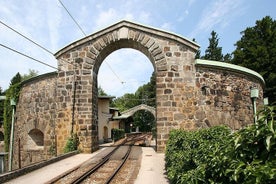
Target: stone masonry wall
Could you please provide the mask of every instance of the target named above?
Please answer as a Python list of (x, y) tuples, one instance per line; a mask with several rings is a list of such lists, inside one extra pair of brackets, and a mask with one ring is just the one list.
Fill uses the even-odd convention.
[[(263, 93), (262, 92), (263, 84), (259, 77), (235, 70), (230, 70), (226, 67), (205, 67), (204, 64), (198, 65), (194, 57), (198, 47), (195, 43), (173, 34), (125, 21), (123, 21), (101, 31), (86, 37), (67, 46), (55, 54), (58, 61), (59, 71), (54, 74), (41, 76), (25, 83), (20, 94), (16, 115), (17, 119), (15, 129), (14, 163), (18, 168), (18, 142), (20, 137), (20, 146), (22, 166), (44, 159), (50, 158), (54, 154), (61, 154), (68, 138), (72, 133), (76, 133), (80, 141), (79, 149), (86, 153), (90, 153), (98, 149), (99, 145), (98, 130), (98, 106), (97, 75), (100, 67), (105, 58), (112, 52), (122, 48), (130, 48), (135, 49), (146, 55), (153, 66), (156, 76), (156, 104), (157, 152), (164, 152), (170, 129), (180, 129), (193, 130), (220, 124), (225, 124), (235, 130), (243, 127), (253, 122), (253, 116), (252, 103), (250, 97), (250, 87), (258, 87), (260, 94), (257, 104), (262, 104)], [(42, 132), (44, 136), (44, 146), (30, 147), (35, 144), (28, 134), (34, 129), (38, 135)], [(131, 66), (128, 60), (125, 64)]]
[(195, 113), (194, 118), (198, 124), (202, 127), (207, 127), (224, 124), (231, 128), (233, 130), (237, 130), (242, 128), (254, 122), (254, 119), (252, 101), (250, 97), (250, 89), (253, 87), (259, 89), (260, 93), (257, 103), (260, 107), (262, 104), (263, 94), (263, 90), (262, 82), (258, 79), (248, 74), (240, 73), (236, 71), (230, 71), (224, 68), (211, 68), (199, 66), (196, 69), (196, 86), (198, 90), (197, 95), (197, 101), (195, 102), (199, 107), (197, 112)]
[[(16, 109), (16, 118), (14, 130), (14, 141), (13, 164), (13, 169), (19, 168), (19, 150), (21, 157), (21, 167), (50, 158), (55, 155), (54, 147), (55, 149), (55, 133), (56, 103), (56, 73), (51, 73), (34, 78), (23, 84), (18, 103)], [(34, 140), (32, 138), (29, 134), (31, 130), (37, 130), (43, 133), (44, 137), (44, 145), (42, 146), (34, 144)]]
[[(100, 66), (104, 59), (111, 53), (121, 48), (132, 48), (140, 51), (145, 54), (153, 65), (156, 73), (156, 84), (157, 88), (156, 92), (157, 108), (157, 112), (156, 116), (157, 122), (157, 147), (158, 151), (164, 151), (167, 138), (170, 130), (174, 128), (179, 128), (188, 124), (193, 126), (194, 120), (185, 117), (193, 113), (184, 111), (182, 106), (192, 109), (196, 108), (190, 100), (195, 100), (194, 91), (195, 78), (194, 57), (196, 51), (198, 47), (193, 43), (177, 36), (173, 36), (161, 31), (127, 22), (123, 22), (94, 34), (74, 43), (55, 54), (59, 61), (60, 70), (58, 80), (58, 89), (57, 94), (58, 98), (68, 87), (76, 81), (76, 98), (77, 96), (75, 116), (76, 120), (75, 128), (80, 138), (81, 142), (80, 148), (87, 153), (97, 149), (98, 131), (97, 108), (96, 104), (97, 96), (97, 74)], [(67, 107), (72, 103), (72, 92), (69, 93), (67, 101), (64, 97), (59, 103)], [(192, 94), (193, 98), (186, 99), (185, 92)], [(70, 73), (75, 73), (70, 76), (66, 75)], [(129, 65), (128, 60), (125, 65)], [(60, 113), (63, 112), (61, 107)], [(60, 120), (58, 115), (57, 121)]]

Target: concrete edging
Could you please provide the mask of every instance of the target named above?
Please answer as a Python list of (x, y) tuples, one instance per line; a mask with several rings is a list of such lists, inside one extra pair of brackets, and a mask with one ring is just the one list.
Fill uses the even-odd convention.
[(24, 175), (35, 170), (43, 167), (48, 165), (66, 158), (70, 157), (79, 153), (79, 151), (74, 151), (72, 152), (58, 156), (46, 161), (39, 162), (29, 166), (9, 172), (5, 173), (0, 175), (0, 181), (2, 182), (6, 182), (17, 177)]

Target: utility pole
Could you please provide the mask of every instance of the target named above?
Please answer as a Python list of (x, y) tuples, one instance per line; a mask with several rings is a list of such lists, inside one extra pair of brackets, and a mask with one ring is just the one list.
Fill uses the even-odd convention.
[(9, 171), (12, 171), (12, 167), (13, 151), (13, 144), (14, 140), (13, 142), (14, 134), (14, 119), (15, 109), (16, 103), (14, 99), (12, 98), (10, 101), (10, 105), (11, 105), (13, 109), (12, 112), (12, 121), (11, 128), (10, 139), (9, 154)]

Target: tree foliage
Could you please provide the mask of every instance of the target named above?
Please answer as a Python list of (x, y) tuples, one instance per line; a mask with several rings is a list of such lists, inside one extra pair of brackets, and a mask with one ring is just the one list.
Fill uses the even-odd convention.
[[(21, 86), (21, 82), (37, 75), (39, 73), (38, 72), (33, 70), (29, 70), (29, 74), (24, 74), (22, 78), (21, 74), (19, 72), (11, 79), (9, 88), (5, 91), (5, 94), (6, 98), (4, 102), (3, 112), (4, 130), (4, 137), (5, 147), (5, 151), (9, 151), (10, 135), (12, 118), (12, 112), (13, 108), (10, 103), (11, 99), (13, 99), (16, 103), (18, 102)], [(1, 111), (1, 107), (0, 109)]]
[[(117, 98), (112, 102), (112, 106), (118, 108), (121, 112), (139, 105), (141, 104), (145, 104), (154, 107), (156, 106), (155, 100), (156, 92), (156, 82), (155, 73), (153, 73), (149, 82), (146, 84), (139, 87), (134, 94), (130, 93), (125, 94), (121, 97)], [(139, 126), (140, 130), (143, 131), (151, 131), (153, 128), (155, 123), (155, 119), (153, 115), (151, 113), (147, 111), (142, 110), (137, 112), (133, 115), (134, 126)]]
[[(10, 85), (9, 89), (7, 89), (5, 94), (6, 98), (4, 104), (4, 137), (5, 147), (5, 151), (8, 151), (9, 149), (10, 134), (11, 128), (12, 116), (12, 112), (13, 108), (10, 103), (11, 99), (15, 99), (13, 100), (17, 103), (19, 98), (20, 88), (20, 82), (16, 83), (15, 83), (12, 85)], [(12, 84), (12, 82), (10, 83)]]
[(103, 89), (100, 85), (98, 88), (98, 96), (108, 96), (108, 95)]
[(27, 74), (23, 74), (21, 78), (22, 78), (22, 81), (27, 80), (38, 75), (39, 72), (35, 70), (29, 69), (29, 73)]
[(236, 48), (233, 53), (234, 57), (233, 58), (233, 63), (239, 65), (249, 68), (261, 74), (266, 82), (266, 86), (265, 93), (269, 98), (270, 102), (276, 102), (276, 69), (275, 71), (276, 65), (276, 21), (270, 17), (266, 16), (261, 20), (257, 20), (255, 26), (246, 28), (245, 30), (241, 32), (242, 36), (240, 40), (236, 42)]
[(238, 183), (245, 183), (243, 184), (255, 183), (259, 184), (264, 183), (276, 183), (276, 113), (276, 106), (266, 107), (258, 114), (258, 119), (257, 123), (233, 133), (230, 133), (229, 129), (222, 127), (212, 127), (209, 129), (202, 129), (194, 132), (190, 132), (181, 130), (173, 130), (170, 134), (166, 150), (166, 168), (168, 176), (172, 183)]
[(205, 56), (204, 54), (203, 58), (208, 60), (223, 61), (222, 47), (220, 47), (218, 46), (219, 40), (217, 33), (214, 31), (212, 31), (211, 34), (211, 38), (209, 38), (209, 45), (205, 51)]
[[(3, 124), (4, 120), (4, 100), (2, 101), (0, 101), (0, 128)], [(3, 93), (1, 86), (0, 88), (0, 96), (4, 96), (4, 91)]]

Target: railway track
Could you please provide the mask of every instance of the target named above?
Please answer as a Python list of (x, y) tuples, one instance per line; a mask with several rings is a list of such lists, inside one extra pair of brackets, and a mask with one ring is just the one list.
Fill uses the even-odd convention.
[(140, 135), (138, 136), (132, 136), (127, 138), (121, 142), (121, 144), (115, 147), (110, 147), (102, 157), (96, 161), (92, 161), (84, 164), (75, 168), (74, 168), (60, 176), (51, 180), (48, 184), (71, 183), (75, 184), (82, 183), (111, 183), (114, 178), (120, 171), (123, 166), (127, 161), (133, 149), (135, 144), (140, 144), (145, 141), (146, 135)]

